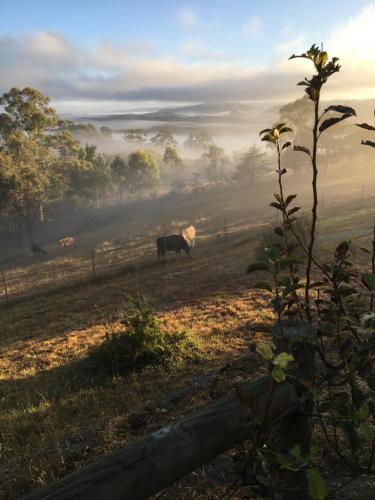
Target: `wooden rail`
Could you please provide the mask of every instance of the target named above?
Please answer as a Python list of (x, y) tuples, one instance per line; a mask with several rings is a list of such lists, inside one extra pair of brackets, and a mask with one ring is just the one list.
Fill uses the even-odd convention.
[[(239, 443), (254, 436), (256, 429), (249, 416), (249, 410), (238, 398), (234, 392), (175, 422), (133, 444), (93, 463), (24, 498), (28, 500), (65, 500), (69, 499), (90, 500), (138, 500), (145, 499), (165, 488)], [(299, 405), (293, 389), (287, 381), (276, 386), (266, 424), (268, 430), (286, 416), (296, 411)], [(248, 395), (252, 403), (251, 413), (255, 416), (262, 416), (271, 385), (270, 376), (265, 376), (257, 381), (246, 385), (242, 388)]]

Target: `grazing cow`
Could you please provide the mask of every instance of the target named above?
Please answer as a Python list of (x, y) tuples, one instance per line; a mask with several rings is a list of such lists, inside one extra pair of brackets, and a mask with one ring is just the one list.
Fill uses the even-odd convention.
[(186, 239), (182, 235), (176, 234), (157, 238), (156, 242), (157, 244), (157, 253), (159, 258), (162, 257), (163, 259), (167, 251), (175, 251), (176, 253), (180, 253), (182, 249), (186, 254), (190, 254), (191, 247)]
[(58, 245), (62, 248), (71, 248), (76, 249), (77, 247), (75, 240), (73, 237), (68, 237), (61, 239), (58, 241)]
[(45, 251), (38, 245), (34, 243), (33, 242), (30, 246), (30, 249), (32, 253), (34, 256), (39, 255), (47, 255), (46, 251)]
[(188, 242), (191, 248), (195, 245), (196, 229), (194, 226), (190, 225), (190, 226), (184, 229), (181, 234)]

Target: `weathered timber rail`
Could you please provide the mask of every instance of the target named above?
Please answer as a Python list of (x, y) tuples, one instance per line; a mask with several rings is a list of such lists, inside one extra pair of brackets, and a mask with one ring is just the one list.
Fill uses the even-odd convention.
[[(239, 443), (253, 437), (256, 430), (254, 425), (249, 418), (249, 409), (238, 398), (234, 392), (152, 434), (131, 445), (93, 463), (63, 478), (43, 489), (26, 496), (24, 500), (60, 500), (75, 499), (84, 500), (140, 500), (145, 499), (165, 488)], [(266, 421), (267, 430), (280, 422), (285, 416), (293, 414), (298, 408), (299, 404), (292, 387), (287, 381), (276, 387)], [(242, 386), (252, 402), (251, 410), (254, 416), (263, 417), (265, 407), (272, 381), (268, 375), (256, 381)]]

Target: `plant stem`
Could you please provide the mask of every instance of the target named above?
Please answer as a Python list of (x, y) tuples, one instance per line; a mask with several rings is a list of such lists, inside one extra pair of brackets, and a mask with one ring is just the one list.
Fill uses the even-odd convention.
[(320, 92), (316, 96), (314, 111), (313, 145), (312, 157), (311, 159), (313, 171), (312, 185), (313, 197), (312, 218), (310, 234), (310, 240), (308, 248), (308, 259), (306, 269), (306, 279), (305, 296), (307, 317), (310, 322), (312, 318), (310, 307), (310, 291), (311, 267), (313, 260), (313, 251), (315, 236), (317, 217), (318, 196), (317, 187), (317, 178), (318, 176), (317, 159), (318, 131), (319, 117), (319, 106)]
[[(284, 249), (287, 256), (289, 253), (288, 239), (286, 231), (286, 227), (288, 222), (287, 208), (285, 204), (283, 189), (281, 170), (281, 157), (280, 144), (278, 140), (277, 144), (278, 164), (278, 174), (279, 192), (282, 206), (283, 226), (282, 230), (284, 243)], [(302, 318), (302, 314), (300, 304), (300, 300), (295, 289), (293, 295), (298, 309), (299, 317)], [(289, 265), (289, 269), (292, 280), (293, 286), (296, 282), (296, 277), (293, 270), (293, 264)], [(281, 327), (281, 321), (280, 324)]]
[[(372, 266), (372, 273), (375, 274), (375, 221), (374, 224), (373, 232), (372, 251), (372, 262), (371, 260)], [(371, 294), (370, 305), (370, 311), (373, 311), (374, 303), (374, 293), (372, 290)]]

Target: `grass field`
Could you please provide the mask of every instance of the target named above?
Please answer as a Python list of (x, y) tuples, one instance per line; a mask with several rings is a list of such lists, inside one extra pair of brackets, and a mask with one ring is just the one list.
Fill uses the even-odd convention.
[[(260, 340), (268, 338), (273, 318), (268, 306), (267, 293), (250, 289), (254, 279), (245, 275), (246, 266), (252, 259), (263, 230), (275, 215), (264, 206), (269, 185), (260, 189), (255, 198), (241, 191), (239, 198), (226, 190), (182, 198), (176, 202), (156, 200), (150, 217), (150, 209), (133, 213), (130, 207), (124, 218), (82, 234), (78, 251), (62, 254), (51, 244), (47, 258), (35, 260), (24, 258), (6, 269), (10, 301), (7, 305), (3, 296), (0, 310), (1, 320), (0, 390), (1, 403), (0, 424), (0, 490), (6, 498), (39, 488), (85, 463), (113, 450), (226, 392), (236, 383), (259, 376), (262, 370), (256, 357), (248, 347)], [(199, 346), (199, 358), (188, 360), (169, 369), (154, 368), (127, 376), (99, 379), (85, 370), (85, 361), (92, 347), (100, 344), (107, 334), (120, 328), (118, 311), (130, 311), (135, 297), (143, 297), (153, 308), (166, 332), (187, 331)], [(368, 243), (375, 212), (373, 197), (348, 202), (337, 195), (327, 205), (321, 219), (321, 236), (326, 243), (323, 252), (333, 248), (336, 242), (356, 234), (363, 236), (360, 243)], [(191, 257), (170, 255), (164, 265), (155, 258), (155, 236), (178, 229), (193, 222), (198, 228), (197, 245)], [(201, 391), (194, 391), (181, 401), (173, 404), (164, 403), (169, 394), (192, 385), (201, 374), (214, 374), (213, 382)], [(97, 280), (92, 280), (90, 254), (92, 247), (96, 252)], [(224, 216), (228, 221), (228, 239), (226, 245), (223, 236)]]

